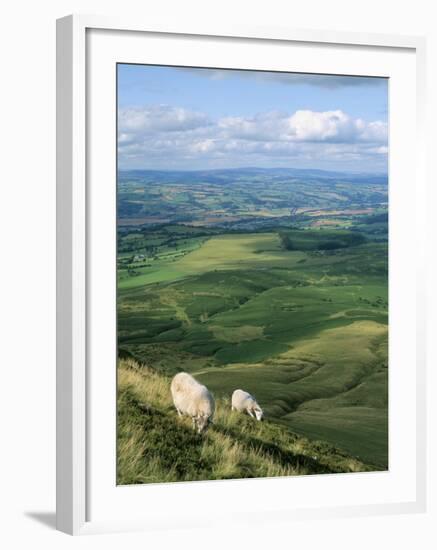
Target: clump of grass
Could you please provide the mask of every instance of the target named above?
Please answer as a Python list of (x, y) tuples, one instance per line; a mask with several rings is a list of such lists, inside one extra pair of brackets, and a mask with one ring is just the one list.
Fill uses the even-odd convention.
[(193, 430), (189, 418), (178, 418), (172, 403), (169, 378), (130, 359), (123, 359), (119, 361), (118, 374), (118, 456), (117, 479), (119, 484), (131, 484), (180, 481), (269, 477), (371, 470), (370, 467), (326, 443), (309, 441), (304, 438), (290, 432), (285, 428), (269, 422), (256, 422), (247, 416), (231, 411), (229, 399), (217, 399), (214, 423), (202, 436)]

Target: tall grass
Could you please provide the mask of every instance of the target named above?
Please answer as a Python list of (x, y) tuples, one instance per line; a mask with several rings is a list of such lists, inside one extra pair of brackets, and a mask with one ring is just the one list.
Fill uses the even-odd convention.
[(312, 442), (268, 421), (257, 422), (245, 415), (231, 411), (229, 400), (224, 398), (216, 400), (216, 412), (213, 425), (202, 435), (193, 430), (190, 419), (177, 416), (172, 403), (170, 392), (170, 379), (130, 359), (121, 359), (118, 365), (118, 459), (117, 476), (118, 484), (131, 484), (163, 482), (285, 476), (371, 470), (368, 466), (328, 444), (320, 442)]

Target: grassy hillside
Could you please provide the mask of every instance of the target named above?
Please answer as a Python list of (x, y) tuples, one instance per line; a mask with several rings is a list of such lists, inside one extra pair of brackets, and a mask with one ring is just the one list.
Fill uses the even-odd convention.
[(387, 427), (388, 422), (387, 401), (387, 326), (373, 321), (356, 321), (348, 325), (324, 330), (316, 337), (303, 340), (281, 354), (254, 363), (238, 363), (195, 371), (194, 375), (220, 396), (237, 387), (246, 388), (255, 394), (270, 418), (296, 432), (311, 438), (328, 440), (365, 461), (369, 461), (384, 469), (387, 465), (388, 450)]
[[(119, 399), (119, 483), (305, 474), (368, 469), (383, 470), (388, 468), (388, 247), (387, 177), (304, 170), (243, 169), (188, 172), (132, 171), (118, 174), (117, 313), (120, 394)], [(219, 405), (215, 425), (202, 437), (192, 431), (190, 421), (177, 418), (170, 400), (169, 380), (178, 371), (188, 371), (212, 390)], [(253, 393), (264, 409), (268, 421), (262, 424), (229, 412), (228, 398), (237, 386)]]
[(375, 465), (367, 464), (325, 442), (314, 440), (310, 441), (286, 428), (269, 421), (257, 422), (247, 416), (230, 411), (229, 399), (225, 397), (216, 398), (216, 413), (213, 424), (202, 436), (193, 431), (190, 419), (178, 417), (172, 404), (170, 392), (170, 378), (130, 359), (120, 359), (118, 370), (118, 456), (117, 484), (128, 484), (212, 479), (228, 479), (368, 471), (378, 469)]
[[(169, 246), (167, 237), (151, 232), (149, 249), (153, 246), (156, 259), (148, 260), (148, 267), (138, 267), (138, 274), (124, 278), (124, 267), (120, 271), (118, 302), (118, 335), (119, 353), (151, 366), (162, 374), (170, 376), (181, 370), (189, 371), (211, 388), (218, 397), (228, 396), (237, 387), (242, 387), (257, 396), (272, 421), (304, 436), (327, 441), (366, 462), (386, 469), (388, 465), (388, 344), (387, 242), (372, 241), (370, 235), (361, 245), (353, 232), (322, 230), (289, 231), (302, 239), (309, 250), (286, 250), (277, 231), (242, 234), (228, 233), (194, 237), (206, 239), (192, 247), (192, 229), (181, 228), (178, 249)], [(349, 239), (347, 246), (334, 250), (320, 250), (318, 246), (335, 238)]]

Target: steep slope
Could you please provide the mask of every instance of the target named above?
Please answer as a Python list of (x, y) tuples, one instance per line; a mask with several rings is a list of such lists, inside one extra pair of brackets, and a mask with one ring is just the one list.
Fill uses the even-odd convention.
[(230, 411), (229, 400), (217, 399), (214, 423), (202, 436), (193, 431), (190, 419), (177, 417), (170, 396), (170, 379), (148, 367), (129, 359), (120, 359), (118, 370), (118, 459), (117, 478), (118, 484), (126, 484), (284, 476), (367, 471), (377, 469), (371, 465), (366, 464), (325, 442), (310, 441), (268, 421), (256, 422), (247, 416)]

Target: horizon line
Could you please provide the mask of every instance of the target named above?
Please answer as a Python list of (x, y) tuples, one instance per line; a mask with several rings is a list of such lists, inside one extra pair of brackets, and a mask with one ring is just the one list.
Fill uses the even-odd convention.
[(139, 171), (172, 172), (209, 172), (220, 171), (243, 170), (263, 170), (267, 171), (276, 170), (289, 170), (312, 171), (352, 174), (359, 174), (388, 176), (388, 172), (380, 171), (379, 172), (346, 170), (336, 169), (312, 168), (304, 168), (280, 166), (276, 167), (250, 166), (243, 167), (210, 168), (198, 168), (194, 169), (178, 168), (144, 168), (146, 167), (138, 168), (117, 168), (117, 172), (128, 171)]

